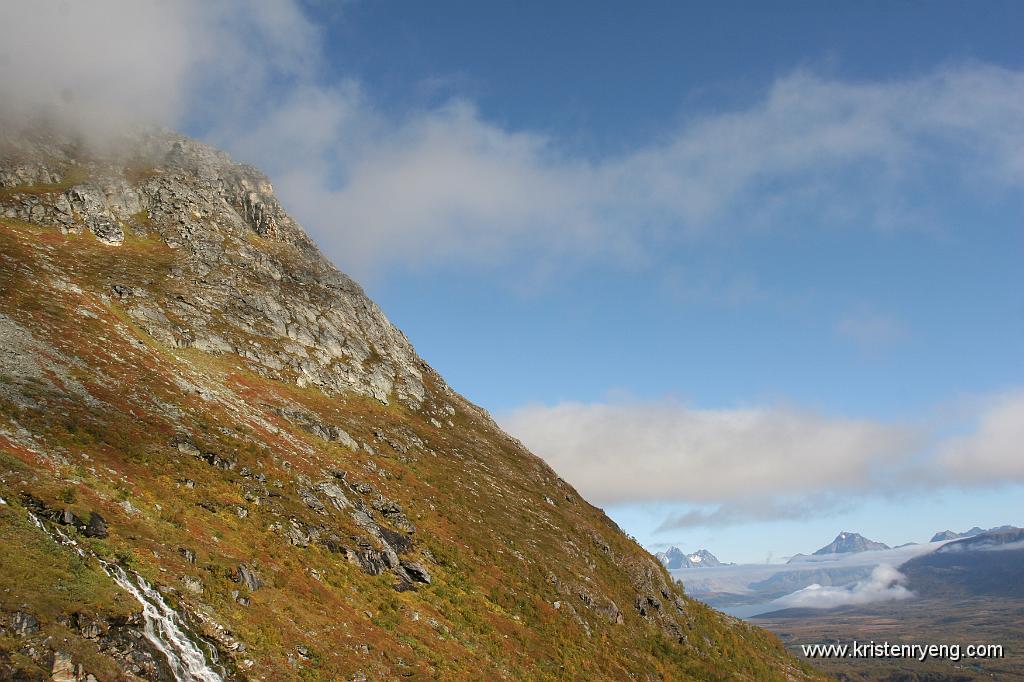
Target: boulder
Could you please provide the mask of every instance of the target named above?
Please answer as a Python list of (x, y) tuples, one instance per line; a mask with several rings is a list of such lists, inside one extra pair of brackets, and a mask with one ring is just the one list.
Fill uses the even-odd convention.
[(234, 577), (235, 582), (243, 583), (248, 588), (250, 592), (255, 592), (263, 586), (263, 582), (255, 572), (245, 564), (242, 563), (237, 566), (237, 571)]
[(401, 566), (413, 581), (426, 584), (431, 584), (431, 576), (425, 567), (420, 563), (402, 560)]
[(84, 536), (92, 538), (106, 538), (109, 534), (104, 518), (98, 512), (92, 512), (84, 531)]

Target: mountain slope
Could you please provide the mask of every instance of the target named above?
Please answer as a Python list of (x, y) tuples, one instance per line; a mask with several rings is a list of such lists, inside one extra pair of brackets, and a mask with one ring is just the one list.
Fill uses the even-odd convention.
[(227, 679), (741, 679), (804, 679), (816, 675), (786, 655), (773, 636), (690, 601), (657, 563), (543, 463), (444, 383), (353, 281), (336, 271), (279, 205), (265, 177), (213, 150), (172, 133), (145, 133), (104, 155), (46, 136), (4, 140), (0, 154), (0, 501), (0, 677), (54, 675), (54, 679), (171, 679), (173, 674), (157, 647), (142, 637), (141, 605), (112, 579), (113, 565), (137, 573), (185, 617), (183, 629), (208, 640), (210, 667)]
[(996, 529), (949, 542), (932, 553), (910, 560), (899, 568), (907, 577), (909, 586), (924, 597), (945, 599), (984, 596), (990, 596), (1005, 599), (1024, 599), (1024, 529), (1009, 527)]

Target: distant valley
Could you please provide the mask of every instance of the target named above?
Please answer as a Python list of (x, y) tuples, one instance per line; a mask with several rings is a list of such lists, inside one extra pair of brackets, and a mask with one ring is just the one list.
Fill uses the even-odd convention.
[[(687, 565), (669, 569), (675, 579), (682, 580), (689, 594), (721, 609), (774, 631), (794, 654), (802, 655), (801, 645), (821, 642), (866, 641), (1002, 644), (1005, 657), (971, 661), (872, 659), (837, 659), (812, 661), (823, 670), (845, 680), (941, 680), (1024, 679), (1024, 530), (1009, 525), (986, 529), (975, 527), (963, 532), (940, 531), (927, 543), (906, 543), (894, 548), (844, 530), (833, 541), (810, 554), (797, 554), (785, 564), (708, 565), (698, 571)], [(657, 556), (664, 563), (686, 553), (668, 551)]]

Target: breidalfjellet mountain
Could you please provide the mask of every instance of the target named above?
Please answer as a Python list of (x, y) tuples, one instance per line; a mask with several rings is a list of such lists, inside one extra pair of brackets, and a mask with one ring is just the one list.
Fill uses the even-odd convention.
[(660, 565), (537, 458), (447, 385), (351, 279), (338, 272), (282, 208), (263, 174), (203, 145), (169, 132), (138, 133), (101, 152), (47, 132), (11, 135), (0, 142), (0, 602), (0, 678), (69, 680), (668, 679), (806, 680), (817, 675), (788, 655), (775, 637), (689, 599)]
[(816, 556), (832, 554), (854, 553), (866, 551), (890, 549), (888, 545), (868, 539), (857, 533), (853, 533), (844, 531), (839, 533), (835, 539), (827, 545), (817, 550), (813, 554)]

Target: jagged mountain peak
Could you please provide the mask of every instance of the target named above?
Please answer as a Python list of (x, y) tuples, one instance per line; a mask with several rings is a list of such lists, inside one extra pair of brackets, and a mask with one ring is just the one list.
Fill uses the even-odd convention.
[(949, 530), (938, 532), (933, 535), (930, 542), (935, 542), (952, 540), (973, 537), (988, 532), (1000, 531), (1013, 529), (1015, 527), (1008, 525), (985, 529), (975, 526), (963, 532), (956, 532)]
[(858, 533), (846, 531), (841, 531), (832, 542), (813, 553), (815, 555), (819, 555), (860, 552), (865, 551), (891, 549), (888, 545), (870, 540), (866, 538)]
[(706, 567), (723, 565), (712, 553), (705, 549), (701, 549), (695, 552), (688, 554), (677, 547), (673, 546), (664, 552), (659, 552), (655, 556), (667, 569), (671, 570), (683, 568)]

